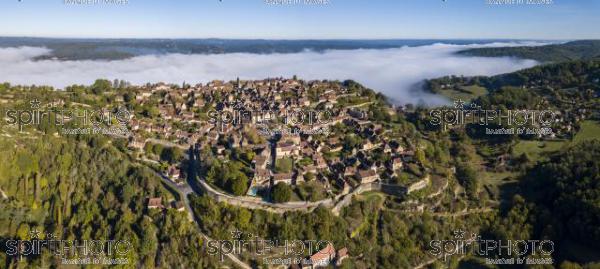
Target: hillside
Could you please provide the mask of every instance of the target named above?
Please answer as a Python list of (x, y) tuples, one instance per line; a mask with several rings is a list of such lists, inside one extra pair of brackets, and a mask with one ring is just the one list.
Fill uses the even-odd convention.
[(495, 91), (503, 87), (543, 88), (566, 89), (575, 87), (589, 89), (598, 90), (598, 83), (600, 80), (600, 60), (588, 60), (586, 61), (574, 61), (542, 65), (510, 73), (493, 76), (477, 76), (473, 77), (453, 76), (447, 76), (425, 81), (425, 90), (435, 93), (441, 94), (451, 98), (450, 92), (461, 92), (474, 95), (474, 93), (467, 92), (469, 88), (478, 87), (488, 91)]
[(532, 47), (531, 46), (509, 47), (487, 48), (479, 48), (464, 50), (457, 53), (461, 55), (491, 57), (513, 57), (536, 60), (542, 62), (561, 62), (575, 60), (600, 59), (600, 40), (580, 40), (566, 43)]

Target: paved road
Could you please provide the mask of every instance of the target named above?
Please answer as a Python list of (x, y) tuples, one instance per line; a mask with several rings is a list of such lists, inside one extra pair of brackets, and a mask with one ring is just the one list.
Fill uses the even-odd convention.
[(1, 195), (3, 199), (8, 199), (8, 197), (2, 189), (0, 187), (0, 195)]
[(198, 185), (202, 190), (204, 192), (218, 201), (227, 203), (233, 205), (253, 209), (263, 209), (280, 213), (284, 211), (310, 211), (322, 205), (329, 207), (333, 205), (333, 200), (331, 198), (313, 202), (299, 202), (277, 203), (273, 203), (265, 201), (259, 198), (254, 198), (243, 196), (233, 196), (216, 190), (203, 180), (198, 180)]
[(442, 257), (440, 256), (435, 256), (437, 257), (433, 257), (433, 258), (423, 262), (413, 267), (413, 269), (418, 269), (425, 268), (427, 266), (432, 264), (436, 261)]
[(165, 175), (150, 168), (155, 174), (158, 177), (166, 184), (170, 186), (170, 187), (178, 192), (181, 197), (180, 197), (184, 202), (190, 220), (194, 220), (193, 215), (189, 201), (188, 195), (192, 193), (193, 193), (193, 191), (187, 184), (179, 185), (176, 184), (170, 179)]
[[(189, 201), (189, 195), (195, 192), (188, 184), (182, 185), (178, 185), (176, 184), (163, 174), (151, 169), (155, 174), (157, 176), (166, 184), (178, 192), (180, 195), (185, 207), (188, 214), (188, 218), (195, 223), (195, 226), (200, 234), (204, 239), (205, 241), (209, 241), (214, 240), (202, 232), (197, 216), (195, 216)], [(231, 253), (225, 255), (237, 266), (244, 269), (252, 269), (252, 267), (247, 264), (239, 259)]]
[(484, 208), (464, 209), (462, 211), (456, 212), (441, 212), (431, 213), (432, 216), (445, 217), (452, 217), (463, 216), (471, 214), (475, 214), (489, 212), (493, 211), (493, 208), (489, 207), (484, 207)]
[[(300, 202), (278, 203), (273, 203), (254, 198), (239, 196), (232, 196), (217, 190), (212, 187), (202, 179), (198, 180), (194, 180), (188, 179), (188, 183), (191, 188), (187, 190), (185, 196), (190, 193), (194, 192), (199, 194), (202, 193), (206, 193), (217, 200), (223, 202), (237, 206), (253, 209), (262, 209), (277, 213), (280, 213), (288, 211), (311, 211), (319, 206), (324, 205), (329, 207), (333, 207), (334, 200), (330, 199), (326, 199), (314, 202)], [(191, 159), (189, 150), (189, 146), (180, 145), (164, 140), (150, 138), (145, 140), (148, 142), (169, 147), (178, 147), (188, 152), (184, 156), (187, 160)], [(164, 181), (175, 189), (179, 190), (179, 186), (175, 184), (168, 178), (163, 175), (159, 175)], [(150, 162), (155, 162), (144, 158), (143, 161)], [(197, 161), (192, 158), (192, 162)]]

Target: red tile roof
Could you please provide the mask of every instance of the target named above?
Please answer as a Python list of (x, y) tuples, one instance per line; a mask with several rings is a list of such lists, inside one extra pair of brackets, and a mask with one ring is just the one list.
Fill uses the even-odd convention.
[(332, 260), (335, 255), (335, 249), (331, 243), (329, 243), (325, 248), (319, 251), (310, 257), (311, 262), (313, 266), (324, 266), (328, 264)]

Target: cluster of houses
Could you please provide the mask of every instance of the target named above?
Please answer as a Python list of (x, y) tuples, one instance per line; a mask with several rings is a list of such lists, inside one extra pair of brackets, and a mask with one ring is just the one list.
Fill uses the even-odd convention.
[[(255, 81), (231, 82), (213, 81), (204, 85), (200, 84), (194, 86), (188, 85), (181, 87), (161, 83), (140, 88), (136, 93), (135, 102), (141, 106), (150, 106), (154, 112), (145, 111), (147, 117), (132, 120), (130, 126), (132, 131), (139, 131), (130, 144), (133, 148), (143, 147), (143, 143), (139, 143), (144, 135), (152, 137), (159, 137), (182, 144), (192, 144), (197, 142), (199, 138), (206, 137), (212, 141), (216, 141), (221, 134), (233, 131), (233, 125), (216, 125), (200, 115), (213, 108), (221, 114), (226, 113), (236, 114), (243, 107), (245, 111), (269, 111), (274, 113), (253, 113), (242, 120), (253, 123), (271, 119), (275, 113), (285, 113), (294, 109), (320, 104), (327, 108), (332, 108), (337, 101), (338, 93), (347, 91), (337, 83), (316, 81), (306, 82), (278, 78)], [(309, 95), (311, 90), (318, 91), (319, 95), (312, 100)], [(288, 92), (294, 92), (294, 97), (289, 99)], [(336, 118), (329, 122), (339, 122), (342, 118)], [(176, 124), (185, 128), (177, 128)]]
[[(340, 189), (355, 187), (359, 184), (366, 184), (379, 181), (383, 175), (387, 178), (391, 178), (404, 168), (404, 163), (414, 161), (414, 151), (406, 149), (397, 142), (380, 137), (379, 142), (375, 143), (368, 139), (360, 148), (353, 149), (350, 156), (340, 157), (326, 157), (326, 153), (341, 151), (343, 147), (341, 137), (331, 134), (327, 139), (315, 139), (310, 135), (291, 136), (284, 135), (274, 138), (272, 142), (257, 149), (257, 153), (252, 161), (254, 174), (248, 194), (252, 195), (257, 193), (259, 189), (267, 189), (281, 182), (292, 185), (316, 179), (328, 189), (331, 183), (337, 184)], [(370, 151), (379, 150), (392, 157), (388, 162), (378, 163), (370, 160)], [(276, 171), (277, 163), (284, 159), (290, 159), (297, 164), (292, 171)], [(356, 126), (358, 132), (362, 132), (375, 126)], [(346, 119), (346, 123), (350, 124), (355, 119)]]
[[(202, 85), (180, 87), (161, 83), (140, 88), (134, 98), (141, 106), (150, 105), (159, 108), (153, 113), (144, 111), (141, 118), (130, 121), (131, 129), (135, 135), (130, 140), (130, 148), (143, 149), (148, 137), (186, 146), (194, 145), (212, 149), (217, 158), (227, 160), (227, 153), (236, 148), (249, 149), (256, 153), (252, 161), (253, 176), (249, 184), (248, 195), (256, 195), (260, 189), (269, 188), (281, 182), (292, 185), (315, 179), (328, 189), (334, 184), (343, 189), (380, 180), (381, 176), (391, 177), (404, 168), (404, 163), (413, 161), (414, 152), (406, 141), (396, 141), (391, 139), (383, 125), (366, 119), (367, 112), (355, 106), (335, 105), (349, 97), (360, 100), (360, 93), (350, 91), (338, 82), (300, 80), (276, 78), (256, 81), (215, 81)], [(260, 128), (275, 128), (292, 125), (283, 123), (280, 118), (274, 118), (290, 111), (316, 112), (300, 121), (295, 121), (294, 127), (303, 132), (265, 134), (260, 132)], [(345, 135), (360, 135), (364, 142), (340, 159), (338, 152), (344, 150), (344, 139)], [(324, 135), (309, 130), (333, 128), (337, 123), (351, 128), (352, 134), (330, 132)], [(393, 158), (388, 162), (382, 163), (372, 161), (370, 151), (379, 150)], [(286, 171), (277, 171), (277, 163), (284, 160), (293, 162), (293, 169)], [(180, 170), (172, 166), (165, 173), (177, 183), (181, 175)], [(247, 135), (249, 131), (260, 134), (262, 138), (258, 140)], [(207, 117), (208, 111), (220, 117)], [(231, 117), (224, 121), (223, 114)], [(276, 117), (271, 114), (263, 111), (275, 112)], [(321, 111), (328, 111), (317, 116)]]

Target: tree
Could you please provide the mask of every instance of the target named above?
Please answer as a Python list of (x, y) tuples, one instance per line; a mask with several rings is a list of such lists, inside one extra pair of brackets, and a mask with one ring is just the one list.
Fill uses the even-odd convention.
[[(13, 147), (14, 143), (0, 142), (0, 179), (3, 183), (3, 191), (8, 192), (16, 200), (9, 202), (0, 199), (2, 213), (11, 217), (6, 220), (0, 217), (0, 224), (5, 228), (0, 231), (5, 237), (26, 240), (30, 239), (30, 231), (39, 231), (40, 239), (44, 238), (45, 232), (57, 233), (65, 240), (88, 240), (94, 238), (111, 238), (117, 241), (125, 240), (131, 244), (126, 257), (132, 267), (152, 268), (161, 263), (162, 267), (207, 268), (216, 268), (218, 263), (215, 258), (201, 255), (201, 239), (186, 214), (168, 209), (166, 214), (159, 212), (154, 216), (144, 210), (148, 197), (166, 197), (167, 190), (150, 168), (133, 163), (123, 151), (117, 149), (114, 144), (103, 142), (103, 137), (75, 136), (57, 138), (49, 136), (43, 138), (46, 143), (27, 139), (17, 139), (19, 147)], [(1, 268), (51, 267), (54, 259), (53, 255), (42, 254), (32, 259), (19, 259), (18, 264), (12, 262), (17, 259), (6, 259), (6, 255), (0, 255)], [(23, 191), (24, 177), (29, 180), (29, 195), (36, 198), (34, 203), (40, 206), (36, 211), (26, 207), (32, 199), (22, 199), (17, 195)], [(248, 223), (248, 214), (242, 212), (239, 217), (242, 223)], [(12, 186), (5, 182), (14, 182)]]
[(567, 261), (563, 261), (560, 265), (559, 269), (582, 269), (582, 267), (578, 264), (573, 262)]
[(123, 97), (124, 102), (128, 103), (134, 101), (135, 99), (135, 94), (131, 93), (132, 92), (128, 92), (124, 94)]
[(17, 232), (17, 236), (22, 240), (26, 240), (29, 239), (29, 233), (30, 229), (28, 224), (26, 223), (21, 223), (18, 228)]
[(238, 176), (229, 180), (230, 184), (230, 189), (232, 193), (238, 196), (244, 195), (247, 191), (248, 188), (247, 183), (248, 180), (244, 174), (240, 173)]
[(152, 153), (158, 156), (161, 156), (162, 152), (163, 152), (164, 148), (161, 144), (152, 144), (148, 143), (148, 145), (152, 145)]
[(182, 159), (183, 157), (183, 153), (180, 148), (172, 147), (168, 147), (161, 151), (161, 159), (170, 163), (174, 163)]
[(343, 147), (345, 151), (352, 151), (352, 149), (359, 148), (363, 143), (362, 139), (358, 136), (354, 134), (349, 134), (351, 135), (346, 135), (343, 140)]
[(421, 149), (418, 148), (415, 152), (415, 157), (420, 164), (424, 165), (428, 165), (428, 162), (425, 156), (425, 152)]
[(240, 209), (236, 212), (238, 213), (236, 217), (237, 221), (241, 228), (245, 228), (249, 227), (251, 218), (252, 218), (252, 214), (248, 209), (244, 208), (238, 208)]
[(292, 194), (292, 190), (290, 186), (282, 182), (279, 182), (278, 184), (273, 187), (272, 194), (272, 198), (274, 202), (281, 203), (288, 202), (290, 199)]
[(250, 144), (257, 144), (264, 143), (265, 141), (264, 137), (261, 136), (256, 130), (257, 129), (249, 128), (245, 128), (244, 131), (244, 137), (247, 139)]
[(293, 167), (293, 163), (292, 159), (288, 158), (281, 158), (276, 161), (276, 166), (275, 168), (276, 172), (281, 173), (290, 173)]
[(457, 179), (459, 180), (460, 184), (464, 187), (466, 192), (469, 197), (474, 198), (477, 196), (479, 186), (479, 182), (477, 178), (477, 173), (472, 167), (465, 163), (461, 163), (457, 166), (456, 173)]
[(246, 150), (240, 153), (239, 150), (236, 150), (235, 153), (238, 154), (239, 154), (239, 159), (249, 163), (251, 163), (256, 154), (251, 150)]
[(142, 111), (142, 115), (146, 116), (144, 117), (154, 118), (158, 116), (159, 115), (159, 111), (156, 107), (152, 106), (143, 106)]
[(101, 94), (104, 92), (109, 91), (112, 87), (111, 82), (105, 79), (97, 79), (91, 87), (92, 93), (97, 94)]

